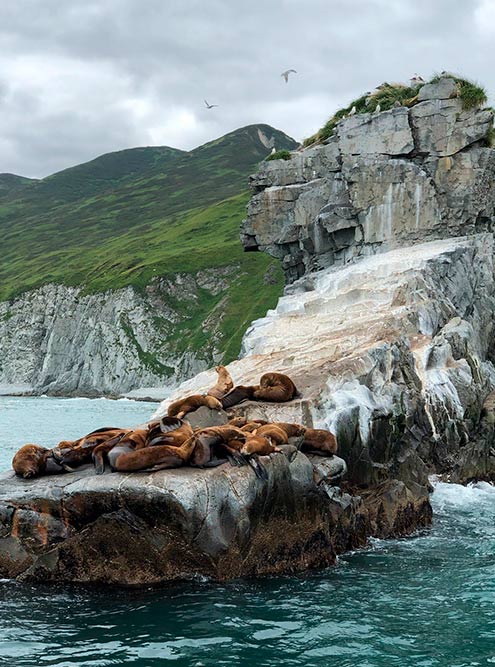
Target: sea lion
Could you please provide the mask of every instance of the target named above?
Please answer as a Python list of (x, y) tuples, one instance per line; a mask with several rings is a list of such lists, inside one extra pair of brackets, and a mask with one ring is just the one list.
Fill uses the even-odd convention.
[(243, 465), (246, 463), (238, 453), (247, 436), (242, 430), (228, 424), (223, 426), (213, 427), (209, 427), (196, 431), (197, 444), (191, 458), (191, 465), (203, 467), (219, 456), (225, 456), (235, 465)]
[(12, 460), (12, 467), (17, 475), (26, 479), (37, 477), (42, 475), (63, 473), (72, 471), (68, 466), (64, 466), (56, 462), (52, 456), (52, 450), (35, 444), (26, 444), (17, 451)]
[(188, 413), (196, 410), (200, 407), (204, 405), (213, 410), (222, 410), (222, 403), (216, 398), (212, 396), (192, 395), (191, 396), (175, 401), (169, 405), (167, 413), (169, 417), (177, 417), (181, 419)]
[(222, 405), (224, 409), (231, 407), (245, 400), (250, 400), (276, 402), (284, 402), (289, 401), (299, 394), (298, 390), (292, 380), (285, 374), (273, 372), (269, 372), (261, 376), (259, 385), (248, 386), (240, 385), (233, 389), (221, 399)]
[(301, 451), (305, 451), (322, 456), (330, 456), (336, 453), (338, 446), (335, 436), (329, 431), (322, 429), (316, 429), (308, 428), (305, 432), (303, 441), (301, 447)]
[(247, 421), (244, 425), (240, 427), (243, 432), (250, 433), (254, 432), (262, 426), (267, 424), (269, 423), (263, 420), (260, 421), (254, 420), (250, 421)]
[(155, 446), (165, 444), (173, 446), (181, 446), (187, 439), (193, 435), (193, 430), (190, 424), (180, 419), (169, 417), (164, 417), (161, 422), (158, 430), (156, 427), (148, 430), (148, 437), (147, 446)]
[(273, 423), (260, 426), (252, 432), (255, 436), (267, 438), (272, 442), (278, 444), (276, 445), (288, 444), (288, 436), (285, 430), (276, 424)]
[(146, 427), (145, 429), (125, 429), (121, 430), (109, 438), (105, 440), (92, 449), (92, 458), (95, 468), (96, 474), (102, 474), (105, 469), (105, 457), (108, 458), (110, 453), (117, 445), (124, 446), (130, 451), (139, 451), (147, 447), (148, 441), (149, 431)]
[(233, 418), (229, 420), (228, 424), (240, 428), (242, 428), (248, 424), (255, 424), (262, 425), (269, 423), (263, 419), (252, 419), (248, 420), (248, 418), (243, 416), (239, 416)]
[(288, 438), (299, 437), (304, 436), (307, 429), (300, 424), (294, 423), (278, 422), (274, 422), (274, 426), (275, 425), (283, 430), (287, 434)]
[(136, 451), (128, 441), (123, 441), (116, 447), (110, 451), (108, 455), (109, 461), (113, 471), (122, 472), (142, 471), (144, 470), (153, 471), (170, 468), (180, 467), (188, 462), (196, 445), (196, 435), (193, 435), (179, 447), (165, 445), (142, 448)]
[(235, 387), (223, 397), (222, 396), (221, 402), (224, 409), (231, 407), (245, 400), (253, 400), (255, 390), (259, 389), (259, 385), (253, 386), (249, 386), (239, 385)]
[(299, 394), (295, 385), (291, 379), (286, 375), (281, 373), (272, 372), (263, 374), (260, 379), (259, 388), (254, 391), (254, 400), (259, 400), (277, 402), (284, 402), (292, 400), (295, 396)]
[(92, 432), (75, 441), (61, 441), (52, 451), (53, 457), (58, 464), (76, 467), (91, 462), (94, 449), (109, 440), (117, 436), (131, 431), (131, 429), (125, 429), (114, 427), (105, 427)]
[(216, 366), (216, 370), (218, 375), (217, 383), (211, 388), (207, 391), (207, 395), (212, 396), (218, 399), (223, 398), (234, 386), (233, 380), (225, 366)]
[(270, 441), (272, 440), (268, 437), (257, 435), (250, 435), (242, 446), (240, 452), (246, 456), (258, 455), (262, 456), (274, 453), (281, 452), (279, 448)]

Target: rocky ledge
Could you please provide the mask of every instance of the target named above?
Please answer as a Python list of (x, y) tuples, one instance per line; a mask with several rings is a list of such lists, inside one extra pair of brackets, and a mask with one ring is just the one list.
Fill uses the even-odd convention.
[[(22, 580), (111, 583), (129, 585), (142, 585), (200, 576), (223, 579), (245, 575), (287, 572), (331, 564), (339, 552), (365, 544), (369, 521), (378, 522), (385, 533), (390, 532), (394, 520), (400, 530), (401, 519), (390, 505), (379, 516), (371, 498), (367, 505), (333, 485), (346, 467), (341, 458), (308, 457), (290, 448), (286, 453), (261, 458), (268, 474), (267, 480), (259, 480), (250, 467), (234, 468), (227, 464), (209, 470), (181, 469), (149, 473), (95, 475), (88, 465), (76, 473), (42, 478), (34, 481), (20, 480), (9, 473), (2, 476), (0, 487), (0, 574)], [(403, 488), (393, 488), (390, 492), (407, 501)]]

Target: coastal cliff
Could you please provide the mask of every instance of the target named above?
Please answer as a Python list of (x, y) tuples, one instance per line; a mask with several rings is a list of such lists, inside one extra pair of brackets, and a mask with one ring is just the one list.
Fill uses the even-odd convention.
[(466, 110), (454, 79), (447, 77), (421, 88), (412, 107), (402, 106), (378, 113), (361, 113), (344, 118), (337, 123), (332, 136), (320, 144), (290, 154), (290, 159), (262, 163), (257, 173), (250, 178), (255, 193), (249, 204), (247, 217), (242, 226), (241, 239), (246, 250), (262, 250), (281, 260), (289, 283), (307, 273), (332, 266), (341, 266), (360, 257), (375, 254), (399, 246), (412, 245), (422, 241), (492, 231), (495, 202), (495, 152), (490, 146), (493, 135), (493, 111), (476, 107)]
[[(463, 111), (454, 80), (447, 78), (422, 88), (413, 106), (374, 114), (360, 114), (341, 120), (329, 142), (293, 153), (289, 159), (266, 162), (251, 180), (255, 191), (241, 232), (247, 250), (263, 250), (282, 259), (289, 285), (275, 308), (251, 324), (243, 339), (241, 357), (227, 366), (236, 384), (255, 384), (266, 371), (284, 372), (293, 379), (301, 395), (284, 404), (247, 401), (231, 409), (233, 414), (328, 428), (338, 437), (338, 456), (320, 459), (294, 451), (265, 458), (269, 478), (261, 482), (248, 467), (237, 470), (225, 465), (210, 471), (186, 470), (93, 477), (91, 469), (40, 481), (18, 480), (10, 472), (2, 477), (0, 574), (38, 580), (109, 581), (116, 583), (151, 583), (202, 574), (219, 579), (249, 574), (296, 571), (332, 563), (339, 552), (364, 545), (369, 537), (404, 536), (431, 522), (429, 475), (435, 473), (450, 481), (495, 480), (495, 390), (494, 341), (495, 281), (493, 260), (494, 180), (495, 151), (489, 147), (493, 112), (475, 108)], [(161, 416), (175, 398), (205, 391), (216, 382), (212, 368), (181, 384), (156, 410)], [(120, 553), (124, 554), (115, 569), (108, 562)], [(123, 547), (136, 541), (137, 551)]]

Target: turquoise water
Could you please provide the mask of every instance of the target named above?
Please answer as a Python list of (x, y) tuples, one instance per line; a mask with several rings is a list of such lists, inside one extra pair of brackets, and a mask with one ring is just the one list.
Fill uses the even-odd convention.
[[(434, 526), (411, 539), (373, 542), (371, 549), (342, 557), (335, 568), (298, 576), (239, 581), (221, 585), (196, 581), (155, 590), (102, 590), (24, 585), (11, 582), (0, 582), (0, 664), (13, 666), (104, 667), (112, 665), (156, 666), (168, 664), (190, 666), (245, 665), (266, 666), (297, 665), (339, 667), (431, 666), (454, 667), (495, 664), (495, 489), (485, 483), (472, 487), (438, 484), (432, 498), (435, 514)], [(1, 467), (6, 468), (10, 459), (8, 433), (28, 413), (46, 421), (47, 444), (69, 434), (60, 430), (68, 425), (83, 426), (76, 433), (112, 422), (131, 424), (146, 418), (155, 406), (128, 402), (46, 399), (0, 399)], [(22, 425), (25, 435), (30, 425)]]

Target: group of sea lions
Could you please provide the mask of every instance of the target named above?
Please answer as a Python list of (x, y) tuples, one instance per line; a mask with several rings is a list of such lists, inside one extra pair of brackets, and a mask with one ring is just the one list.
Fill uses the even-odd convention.
[(25, 478), (71, 471), (83, 464), (93, 462), (97, 474), (103, 473), (107, 462), (112, 471), (124, 472), (160, 470), (188, 465), (196, 467), (213, 467), (229, 461), (233, 465), (250, 465), (258, 477), (266, 477), (266, 471), (257, 457), (283, 451), (279, 447), (289, 444), (289, 438), (296, 438), (299, 449), (327, 456), (333, 455), (337, 449), (336, 437), (327, 430), (307, 428), (299, 424), (233, 417), (226, 425), (194, 428), (183, 417), (203, 406), (216, 410), (226, 409), (244, 400), (283, 402), (290, 400), (299, 393), (289, 376), (278, 373), (266, 373), (260, 379), (259, 385), (234, 387), (233, 380), (225, 367), (217, 366), (218, 379), (216, 384), (203, 395), (192, 395), (170, 403), (167, 416), (141, 427), (131, 428), (104, 427), (73, 441), (62, 441), (52, 449), (33, 444), (24, 445), (14, 456), (12, 464), (16, 474)]

